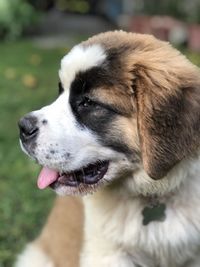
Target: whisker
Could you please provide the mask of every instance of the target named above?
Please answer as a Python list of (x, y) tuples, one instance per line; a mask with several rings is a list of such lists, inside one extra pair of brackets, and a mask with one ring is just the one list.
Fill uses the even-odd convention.
[(84, 169), (82, 167), (81, 171), (83, 176), (83, 182), (85, 183), (86, 182), (85, 177)]
[(73, 178), (75, 180), (77, 185), (78, 185), (78, 182), (75, 172), (72, 172)]

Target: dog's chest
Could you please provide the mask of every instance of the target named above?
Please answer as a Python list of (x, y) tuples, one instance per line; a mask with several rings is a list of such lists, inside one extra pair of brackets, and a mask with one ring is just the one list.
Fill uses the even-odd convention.
[(92, 218), (92, 225), (89, 218), (87, 221), (89, 232), (92, 228), (96, 235), (99, 232), (108, 242), (111, 241), (117, 244), (130, 253), (134, 253), (135, 249), (145, 252), (148, 256), (153, 257), (163, 266), (173, 266), (172, 264), (175, 260), (177, 266), (192, 256), (195, 251), (196, 247), (200, 245), (200, 218), (200, 209), (191, 210), (191, 207), (187, 207), (187, 205), (178, 204), (172, 201), (170, 202), (158, 202), (152, 210), (152, 205), (149, 205), (138, 199), (122, 201), (118, 199), (109, 198), (104, 197), (104, 200), (99, 201), (97, 197), (94, 201), (89, 201), (86, 204), (86, 217)]

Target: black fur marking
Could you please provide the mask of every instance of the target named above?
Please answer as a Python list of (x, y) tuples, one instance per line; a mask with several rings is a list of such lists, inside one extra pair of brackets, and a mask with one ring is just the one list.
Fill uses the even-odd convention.
[(61, 95), (64, 91), (64, 89), (61, 82), (59, 82), (58, 85), (58, 94)]
[(49, 122), (45, 119), (43, 119), (42, 122), (43, 125), (45, 125)]
[(66, 158), (68, 158), (72, 155), (71, 154), (67, 152), (67, 153), (64, 154), (65, 159)]
[(127, 116), (124, 114), (114, 106), (99, 102), (90, 98), (90, 93), (98, 87), (105, 86), (109, 87), (115, 84), (117, 85), (119, 81), (119, 76), (114, 79), (111, 77), (107, 68), (108, 67), (106, 63), (102, 64), (104, 65), (98, 67), (94, 67), (84, 72), (77, 73), (75, 80), (72, 82), (70, 90), (70, 99), (69, 99), (72, 110), (79, 124), (82, 128), (86, 127), (94, 131), (99, 138), (99, 141), (103, 143), (103, 145), (110, 147), (119, 152), (122, 152), (128, 154), (133, 154), (129, 147), (123, 142), (123, 138), (118, 132), (117, 136), (113, 135), (112, 122), (119, 116)]

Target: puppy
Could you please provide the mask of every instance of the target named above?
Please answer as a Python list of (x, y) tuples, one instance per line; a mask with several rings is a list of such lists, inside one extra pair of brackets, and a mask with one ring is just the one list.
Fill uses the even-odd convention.
[[(50, 186), (60, 195), (83, 196), (84, 213), (83, 243), (80, 238), (81, 230), (76, 240), (82, 242), (75, 255), (80, 258), (80, 263), (70, 264), (70, 255), (62, 266), (99, 267), (200, 267), (200, 168), (199, 157), (200, 135), (200, 70), (187, 60), (182, 54), (165, 42), (158, 40), (153, 36), (115, 31), (97, 35), (74, 47), (61, 61), (59, 89), (60, 95), (54, 103), (39, 110), (31, 112), (19, 121), (21, 149), (43, 166), (38, 179), (38, 186), (42, 189)], [(47, 264), (33, 266), (60, 266), (49, 252), (52, 262)], [(70, 198), (69, 205), (64, 208), (69, 211), (74, 199)], [(21, 257), (28, 257), (28, 262), (32, 261), (30, 252)], [(72, 208), (72, 218), (78, 218), (74, 213)], [(66, 253), (71, 249), (69, 244)], [(80, 222), (83, 216), (79, 216)]]

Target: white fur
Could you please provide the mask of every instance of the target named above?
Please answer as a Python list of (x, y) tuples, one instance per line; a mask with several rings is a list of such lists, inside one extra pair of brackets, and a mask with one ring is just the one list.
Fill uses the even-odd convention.
[(29, 244), (25, 249), (21, 255), (19, 255), (16, 263), (14, 267), (55, 267), (54, 263), (51, 260), (42, 250), (38, 245), (33, 244)]
[(64, 89), (69, 89), (70, 85), (74, 79), (76, 74), (80, 71), (84, 71), (98, 65), (103, 62), (103, 61), (106, 57), (106, 55), (103, 49), (100, 45), (95, 45), (87, 47), (83, 47), (82, 45), (77, 45), (62, 59), (61, 64), (61, 68), (59, 72), (60, 79), (64, 87)]
[[(84, 198), (86, 219), (85, 228), (86, 241), (84, 249), (82, 253), (82, 262), (81, 267), (86, 267), (99, 266), (104, 267), (113, 266), (117, 267), (122, 266), (128, 267), (136, 265), (128, 265), (124, 259), (124, 265), (117, 265), (111, 255), (116, 254), (117, 259), (120, 250), (123, 257), (125, 252), (128, 260), (132, 256), (133, 262), (137, 261), (140, 254), (139, 265), (147, 267), (151, 266), (172, 267), (177, 267), (200, 266), (200, 259), (195, 256), (199, 253), (200, 241), (200, 207), (199, 203), (200, 189), (199, 177), (200, 175), (200, 158), (185, 161), (185, 163), (175, 168), (171, 174), (170, 179), (182, 180), (178, 187), (159, 199), (167, 205), (166, 218), (165, 222), (151, 222), (148, 226), (143, 226), (142, 221), (142, 211), (145, 206), (144, 199), (130, 194), (130, 190), (123, 195), (114, 190), (104, 189), (93, 196), (88, 196)], [(166, 182), (164, 187), (164, 177), (162, 187), (166, 190), (170, 188)], [(108, 259), (110, 256), (110, 261), (105, 264), (103, 263), (104, 259)], [(191, 265), (183, 264), (191, 259)], [(155, 185), (158, 182), (154, 181)], [(98, 259), (95, 263), (96, 258)]]

